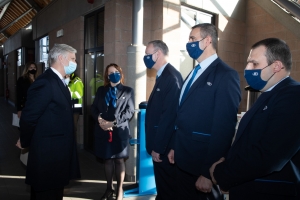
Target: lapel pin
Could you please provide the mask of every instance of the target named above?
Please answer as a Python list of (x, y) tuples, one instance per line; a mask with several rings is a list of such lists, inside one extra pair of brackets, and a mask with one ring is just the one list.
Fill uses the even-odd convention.
[(266, 106), (262, 109), (265, 110), (269, 107)]
[(208, 87), (209, 86), (212, 86), (212, 83), (211, 82), (207, 82)]
[(160, 91), (160, 87), (159, 89), (158, 87), (156, 91)]

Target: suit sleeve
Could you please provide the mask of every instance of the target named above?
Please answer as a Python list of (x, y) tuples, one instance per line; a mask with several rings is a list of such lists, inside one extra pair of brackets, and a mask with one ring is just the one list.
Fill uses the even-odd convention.
[[(263, 122), (267, 127), (264, 132), (260, 132), (261, 136), (255, 143), (248, 143), (243, 145), (238, 152), (234, 152), (234, 156), (227, 158), (224, 162), (217, 165), (214, 172), (214, 176), (220, 186), (223, 190), (227, 191), (234, 186), (269, 174), (273, 172), (280, 171), (293, 156), (299, 151), (300, 141), (299, 133), (300, 127), (300, 103), (300, 88), (296, 87), (297, 91), (285, 91), (285, 94), (281, 94), (277, 95), (273, 110), (270, 114), (268, 119)], [(249, 134), (257, 134), (250, 130)]]
[(50, 82), (45, 79), (37, 79), (31, 86), (28, 91), (26, 105), (23, 110), (22, 113), (20, 121), (20, 132), (21, 130), (20, 137), (21, 145), (24, 149), (25, 148), (30, 146), (31, 139), (33, 134), (34, 134), (36, 126), (40, 117), (45, 111), (51, 100), (51, 92), (52, 94), (51, 86)]
[(172, 147), (172, 138), (173, 134), (175, 131), (174, 126), (177, 110), (180, 91), (182, 84), (182, 80), (181, 76), (175, 77), (177, 76), (173, 75), (168, 77), (168, 81), (165, 85), (166, 89), (166, 93), (163, 100), (162, 101), (162, 108), (159, 121), (158, 123), (157, 132), (154, 141), (155, 141), (153, 149), (156, 153), (163, 154), (167, 153), (169, 152), (165, 152), (167, 147), (171, 145)]
[(131, 119), (134, 114), (134, 92), (132, 88), (130, 88), (129, 97), (126, 105), (124, 110), (120, 112), (115, 114), (115, 118), (117, 122), (117, 124), (124, 123), (122, 122), (129, 121)]
[(206, 159), (200, 171), (203, 176), (210, 179), (209, 169), (213, 163), (217, 161), (222, 157), (224, 157), (230, 148), (235, 131), (235, 128), (237, 120), (237, 114), (240, 101), (241, 97), (240, 96), (239, 77), (236, 71), (231, 70), (223, 74), (215, 94), (215, 97), (213, 119), (211, 134), (210, 143), (206, 157)]

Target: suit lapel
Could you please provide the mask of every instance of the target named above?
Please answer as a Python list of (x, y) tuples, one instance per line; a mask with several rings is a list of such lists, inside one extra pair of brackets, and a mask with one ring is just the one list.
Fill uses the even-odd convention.
[(59, 78), (57, 74), (55, 74), (50, 68), (50, 72), (52, 75), (56, 80), (62, 92), (65, 96), (67, 98), (68, 102), (71, 101), (71, 96), (69, 91), (67, 87), (67, 85), (66, 87), (60, 78)]
[[(199, 88), (199, 86), (204, 84), (204, 83), (207, 79), (206, 77), (213, 71), (215, 70), (215, 67), (219, 61), (219, 58), (218, 58), (210, 64), (207, 68), (194, 82), (191, 86), (186, 96), (181, 104), (182, 106), (184, 103), (189, 97), (198, 86)], [(190, 74), (192, 72), (191, 70)], [(186, 78), (185, 82), (187, 80)], [(187, 77), (189, 77), (188, 75)]]
[(235, 140), (234, 139), (234, 144), (236, 143), (244, 132), (247, 127), (249, 123), (253, 117), (265, 104), (269, 102), (269, 101), (276, 93), (279, 89), (285, 85), (292, 79), (289, 78), (287, 78), (284, 80), (272, 89), (271, 91), (262, 93), (253, 105), (246, 113), (241, 120), (240, 124), (239, 125)]
[(149, 98), (148, 102), (151, 102), (151, 100), (155, 92), (158, 88), (158, 86), (162, 79), (165, 79), (163, 78), (166, 71), (167, 67), (169, 67), (169, 64), (167, 64), (165, 68), (159, 78), (157, 78), (154, 86)]

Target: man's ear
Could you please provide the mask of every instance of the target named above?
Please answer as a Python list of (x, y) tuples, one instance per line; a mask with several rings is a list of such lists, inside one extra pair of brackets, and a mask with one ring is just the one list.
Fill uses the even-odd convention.
[(284, 67), (281, 61), (275, 61), (274, 64), (274, 70), (273, 68), (274, 72), (275, 73), (276, 73), (283, 69), (284, 69)]
[(210, 44), (212, 43), (212, 39), (210, 35), (209, 35), (205, 38), (207, 38), (207, 43)]
[(59, 56), (58, 54), (58, 60), (61, 61), (62, 61), (63, 57), (64, 56), (60, 54)]

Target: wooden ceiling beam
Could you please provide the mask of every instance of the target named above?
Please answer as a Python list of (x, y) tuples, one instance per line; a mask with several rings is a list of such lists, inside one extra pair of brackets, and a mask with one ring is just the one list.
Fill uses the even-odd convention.
[(5, 13), (7, 9), (10, 4), (10, 2), (8, 2), (3, 8), (0, 14), (0, 21), (1, 19)]
[(4, 0), (0, 2), (0, 7), (2, 7), (6, 5), (6, 4), (11, 2), (13, 0)]
[(33, 8), (30, 9), (23, 14), (12, 22), (0, 30), (0, 34), (1, 33), (5, 30), (11, 26), (19, 20), (30, 12)]
[(34, 8), (38, 13), (42, 8), (33, 0), (24, 0), (29, 4), (30, 4), (32, 8)]

